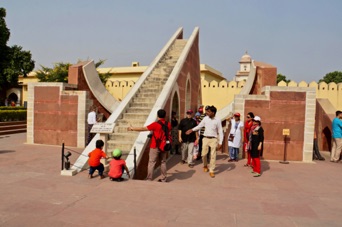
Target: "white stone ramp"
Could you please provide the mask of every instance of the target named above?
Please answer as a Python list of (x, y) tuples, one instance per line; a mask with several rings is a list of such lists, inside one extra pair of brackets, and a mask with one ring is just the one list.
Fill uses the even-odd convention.
[(89, 88), (95, 97), (105, 109), (111, 113), (113, 113), (115, 109), (119, 106), (120, 102), (120, 101), (116, 100), (105, 87), (101, 81), (95, 66), (94, 61), (89, 61), (88, 63), (83, 66), (83, 72), (84, 76)]

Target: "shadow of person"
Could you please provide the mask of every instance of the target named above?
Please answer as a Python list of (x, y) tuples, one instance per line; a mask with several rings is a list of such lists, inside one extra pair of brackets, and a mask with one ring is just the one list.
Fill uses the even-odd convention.
[(190, 178), (194, 175), (195, 171), (196, 170), (189, 170), (184, 172), (176, 170), (175, 169), (175, 173), (168, 174), (169, 176), (167, 177), (167, 181), (171, 182), (172, 181), (177, 179), (178, 180), (185, 180)]
[(216, 164), (215, 170), (215, 174), (216, 174), (227, 171), (231, 171), (236, 168), (236, 165), (233, 163), (227, 163), (222, 164)]
[(15, 150), (0, 150), (0, 154), (9, 153), (15, 152)]
[(217, 154), (216, 159), (217, 160), (224, 160), (228, 159), (228, 155), (227, 154), (219, 153), (221, 154)]
[(269, 170), (270, 169), (270, 165), (268, 161), (262, 160), (261, 161), (261, 171), (264, 172)]

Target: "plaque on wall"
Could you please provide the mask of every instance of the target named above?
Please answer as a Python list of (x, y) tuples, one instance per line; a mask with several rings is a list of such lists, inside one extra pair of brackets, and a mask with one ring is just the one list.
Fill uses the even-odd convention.
[(115, 123), (107, 123), (102, 122), (94, 124), (90, 132), (93, 133), (112, 133), (114, 129), (115, 125)]
[(290, 134), (290, 129), (283, 129), (283, 135), (286, 136), (284, 135), (289, 136)]

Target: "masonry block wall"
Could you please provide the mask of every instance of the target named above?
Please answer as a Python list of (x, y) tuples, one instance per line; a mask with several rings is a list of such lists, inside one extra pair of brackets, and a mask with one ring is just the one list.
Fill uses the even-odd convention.
[(282, 160), (284, 152), (284, 137), (282, 134), (283, 129), (290, 129), (291, 134), (289, 137), (287, 148), (287, 159), (294, 161), (301, 161), (302, 159), (304, 135), (305, 111), (305, 98), (306, 100), (305, 92), (270, 92), (270, 100), (245, 100), (245, 106), (246, 112), (252, 112), (256, 115), (261, 116), (262, 120), (262, 125), (265, 131), (264, 158), (272, 160)]
[(286, 160), (293, 161), (312, 161), (312, 145), (314, 129), (315, 107), (314, 103), (315, 99), (313, 90), (288, 90), (280, 89), (277, 87), (267, 87), (272, 89), (265, 93), (265, 96), (261, 95), (255, 96), (251, 95), (245, 98), (245, 113), (252, 112), (256, 115), (260, 116), (262, 120), (262, 125), (265, 131), (264, 152), (263, 157), (268, 160), (283, 160), (284, 156), (285, 143), (284, 140), (283, 129), (290, 129), (290, 134), (287, 138), (287, 149)]
[(60, 145), (64, 142), (66, 146), (77, 147), (83, 147), (85, 144), (85, 133), (86, 107), (87, 93), (80, 91), (74, 91), (74, 86), (61, 83), (35, 83), (29, 85), (28, 119), (27, 143), (31, 143), (55, 145)]

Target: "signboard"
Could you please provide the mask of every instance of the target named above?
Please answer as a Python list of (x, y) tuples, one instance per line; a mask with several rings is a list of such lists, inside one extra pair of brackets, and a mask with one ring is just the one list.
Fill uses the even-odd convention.
[(115, 123), (103, 123), (102, 122), (94, 124), (90, 132), (93, 133), (112, 133), (114, 129), (115, 125)]
[(290, 129), (283, 129), (283, 135), (286, 136), (284, 135), (289, 136), (290, 134)]

